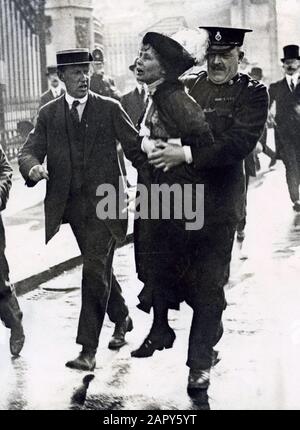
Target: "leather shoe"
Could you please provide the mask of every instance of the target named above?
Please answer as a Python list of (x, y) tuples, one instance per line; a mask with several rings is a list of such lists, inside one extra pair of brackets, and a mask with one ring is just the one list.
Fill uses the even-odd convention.
[(94, 352), (89, 352), (81, 351), (78, 357), (74, 360), (68, 361), (65, 365), (70, 368), (79, 370), (88, 371), (92, 371), (94, 370), (96, 365), (95, 354)]
[(10, 350), (12, 355), (17, 357), (20, 353), (24, 345), (25, 339), (25, 337), (22, 325), (20, 321), (20, 326), (17, 328), (12, 328), (11, 330), (10, 343)]
[(210, 368), (204, 370), (200, 369), (190, 369), (188, 380), (188, 383), (187, 390), (190, 395), (197, 394), (197, 392), (208, 389), (210, 381)]
[(120, 323), (116, 323), (115, 326), (114, 332), (110, 341), (108, 345), (108, 348), (112, 350), (118, 349), (125, 345), (126, 344), (125, 337), (125, 336), (127, 332), (131, 332), (133, 329), (133, 324), (132, 319), (128, 316)]
[(176, 337), (174, 331), (170, 328), (168, 332), (163, 336), (156, 338), (150, 333), (146, 338), (138, 349), (131, 352), (131, 356), (138, 358), (143, 358), (152, 356), (155, 350), (160, 350), (173, 348), (172, 347)]

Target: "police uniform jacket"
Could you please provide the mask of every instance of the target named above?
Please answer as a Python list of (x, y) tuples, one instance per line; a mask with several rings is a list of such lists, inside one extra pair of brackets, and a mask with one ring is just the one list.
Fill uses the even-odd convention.
[[(84, 194), (95, 207), (101, 198), (96, 195), (97, 187), (102, 184), (113, 184), (118, 198), (119, 192), (119, 178), (121, 174), (119, 169), (116, 146), (116, 140), (120, 141), (126, 155), (136, 168), (142, 165), (147, 159), (140, 149), (139, 137), (128, 116), (117, 101), (89, 92), (85, 142), (84, 147)], [(46, 241), (47, 243), (59, 229), (70, 192), (72, 167), (71, 162), (70, 147), (66, 124), (66, 98), (62, 96), (41, 108), (35, 129), (30, 133), (19, 155), (19, 164), (21, 173), (29, 187), (34, 186), (36, 182), (31, 181), (28, 176), (31, 168), (36, 165), (41, 164), (47, 155), (47, 167), (49, 174), (45, 203)], [(120, 219), (108, 219), (104, 221), (116, 240), (121, 240), (125, 238), (127, 226), (127, 219)]]
[(224, 223), (236, 223), (245, 216), (245, 193), (244, 160), (254, 149), (263, 131), (268, 111), (268, 95), (266, 87), (259, 82), (251, 79), (248, 75), (239, 74), (229, 82), (222, 85), (215, 85), (208, 78), (206, 72), (200, 72), (199, 76), (190, 76), (186, 81), (190, 94), (200, 105), (203, 109), (214, 136), (214, 145), (195, 148), (191, 147), (194, 168), (200, 173), (201, 181), (204, 185), (205, 191), (205, 224)]
[(90, 83), (90, 90), (100, 95), (113, 98), (117, 100), (120, 100), (121, 98), (120, 94), (116, 87), (113, 79), (107, 76), (105, 76), (99, 75), (95, 73), (91, 76)]

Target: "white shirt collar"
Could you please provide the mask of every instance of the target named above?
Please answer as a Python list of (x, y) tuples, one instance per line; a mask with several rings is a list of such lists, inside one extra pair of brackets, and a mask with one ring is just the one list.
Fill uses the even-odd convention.
[(145, 87), (144, 84), (141, 84), (137, 83), (136, 86), (139, 93), (140, 95), (142, 91), (142, 90), (146, 88)]
[(77, 100), (80, 104), (85, 105), (88, 99), (88, 93), (85, 97), (78, 99), (73, 97), (69, 94), (66, 91), (65, 96), (65, 98), (70, 108), (72, 107), (74, 101)]
[(59, 85), (58, 87), (54, 88), (55, 87), (50, 87), (50, 89), (54, 97), (57, 97), (61, 95), (62, 89)]
[(295, 85), (296, 85), (298, 81), (299, 77), (299, 74), (300, 72), (296, 72), (295, 74), (291, 75), (286, 75), (286, 79), (290, 87), (292, 80)]

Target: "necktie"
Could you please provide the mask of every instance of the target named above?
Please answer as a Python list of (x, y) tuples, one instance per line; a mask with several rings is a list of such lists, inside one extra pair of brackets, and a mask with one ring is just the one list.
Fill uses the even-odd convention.
[(79, 114), (77, 108), (77, 106), (81, 103), (77, 100), (74, 100), (72, 104), (72, 107), (70, 111), (70, 114), (73, 121), (76, 125), (80, 123)]
[(141, 90), (140, 96), (141, 94), (141, 98), (145, 103), (146, 97), (145, 98), (146, 95), (145, 90), (143, 87)]
[(295, 87), (295, 85), (293, 80), (292, 78), (290, 86), (292, 93), (294, 91)]

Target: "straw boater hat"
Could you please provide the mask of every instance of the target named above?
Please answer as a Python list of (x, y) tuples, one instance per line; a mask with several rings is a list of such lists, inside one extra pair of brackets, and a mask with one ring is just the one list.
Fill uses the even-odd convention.
[(93, 62), (93, 58), (88, 49), (83, 48), (81, 49), (74, 49), (59, 51), (56, 54), (57, 62), (57, 66), (64, 66), (69, 65), (84, 64)]

